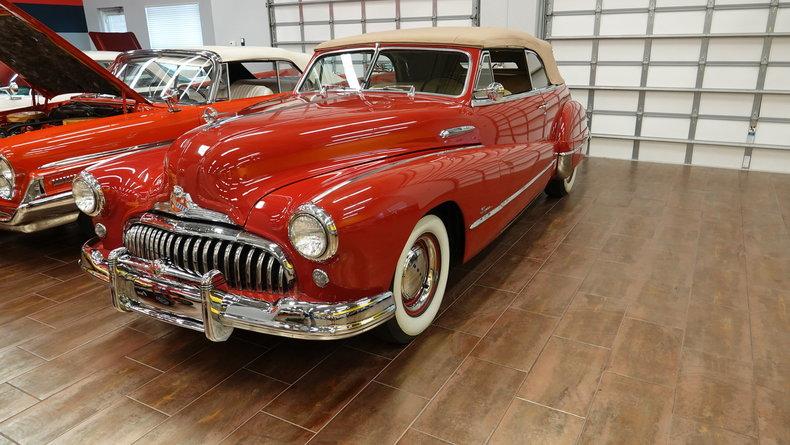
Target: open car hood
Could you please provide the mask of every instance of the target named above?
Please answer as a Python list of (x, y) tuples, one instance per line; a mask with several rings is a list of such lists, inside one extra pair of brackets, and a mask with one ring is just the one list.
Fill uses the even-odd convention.
[(3, 42), (0, 46), (0, 61), (7, 65), (22, 77), (41, 95), (50, 98), (63, 94), (84, 93), (107, 94), (126, 98), (142, 103), (148, 103), (145, 99), (81, 51), (41, 23), (6, 0), (0, 0), (0, 29), (3, 36)]

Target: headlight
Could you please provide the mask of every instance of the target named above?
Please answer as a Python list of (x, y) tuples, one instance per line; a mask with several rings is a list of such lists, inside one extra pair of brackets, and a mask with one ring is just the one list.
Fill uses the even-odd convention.
[(9, 162), (0, 155), (0, 199), (4, 199), (8, 200), (13, 197), (15, 181), (15, 174)]
[(89, 173), (83, 171), (73, 180), (72, 192), (78, 209), (89, 216), (96, 216), (102, 212), (105, 204), (104, 196), (97, 180)]
[(337, 252), (338, 240), (337, 231), (334, 221), (323, 209), (313, 204), (305, 204), (299, 208), (295, 214), (290, 219), (288, 231), (291, 244), (301, 255), (310, 260), (321, 261), (331, 258)]

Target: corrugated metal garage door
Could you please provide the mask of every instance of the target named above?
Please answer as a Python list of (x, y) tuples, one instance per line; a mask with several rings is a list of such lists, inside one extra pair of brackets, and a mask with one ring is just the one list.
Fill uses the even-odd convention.
[(480, 0), (285, 0), (268, 0), (272, 45), (298, 51), (310, 52), (319, 43), (329, 39), (371, 32), (408, 28), (438, 26), (466, 26), (479, 25)]
[(593, 135), (589, 147), (589, 155), (608, 157), (771, 171), (790, 172), (790, 2), (754, 0), (550, 0), (546, 4), (545, 35), (553, 44), (567, 83), (572, 86), (575, 97), (587, 106)]

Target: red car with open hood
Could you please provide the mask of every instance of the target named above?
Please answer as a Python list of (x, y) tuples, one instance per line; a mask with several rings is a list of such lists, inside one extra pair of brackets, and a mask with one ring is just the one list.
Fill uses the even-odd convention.
[(72, 197), (71, 182), (79, 171), (99, 161), (116, 155), (168, 145), (181, 134), (204, 123), (203, 112), (212, 107), (206, 118), (213, 119), (216, 113), (231, 113), (260, 101), (260, 97), (293, 89), (310, 56), (274, 48), (238, 47), (209, 47), (192, 50), (133, 51), (119, 56), (111, 72), (40, 23), (5, 0), (0, 0), (0, 29), (3, 39), (0, 49), (0, 61), (26, 81), (36, 94), (29, 94), (34, 104), (18, 109), (0, 111), (0, 230), (32, 232), (71, 222), (77, 219), (79, 213)]
[(168, 148), (112, 160), (84, 171), (74, 182), (82, 208), (92, 214), (100, 235), (83, 246), (82, 265), (92, 275), (111, 283), (114, 306), (123, 311), (134, 311), (205, 333), (210, 340), (225, 341), (235, 328), (306, 339), (340, 339), (375, 328), (386, 338), (405, 343), (423, 331), (435, 317), (444, 294), (450, 265), (467, 261), (487, 245), (542, 191), (558, 197), (570, 192), (588, 133), (584, 108), (572, 98), (559, 73), (549, 44), (524, 33), (497, 28), (433, 28), (374, 33), (320, 44), (295, 93), (270, 99), (183, 135)]

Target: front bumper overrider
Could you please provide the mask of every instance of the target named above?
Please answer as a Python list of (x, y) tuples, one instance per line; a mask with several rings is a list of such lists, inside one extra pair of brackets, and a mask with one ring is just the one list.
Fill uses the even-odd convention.
[(31, 233), (66, 224), (76, 221), (79, 214), (71, 191), (40, 198), (20, 204), (15, 211), (8, 213), (0, 209), (0, 229), (5, 230), (26, 233)]
[(226, 288), (223, 274), (216, 269), (200, 275), (157, 261), (150, 261), (132, 256), (124, 247), (113, 250), (105, 258), (96, 246), (100, 241), (94, 239), (83, 245), (81, 263), (83, 269), (98, 279), (110, 283), (112, 303), (115, 308), (122, 312), (134, 311), (176, 325), (203, 332), (211, 341), (225, 341), (235, 328), (286, 337), (322, 340), (346, 338), (369, 330), (387, 321), (394, 315), (395, 307), (391, 292), (344, 303), (316, 303), (299, 300), (288, 294), (273, 303), (236, 294)]

